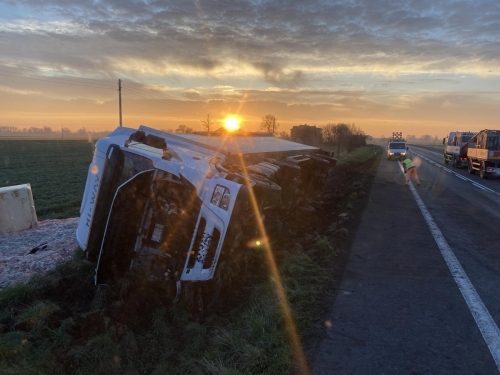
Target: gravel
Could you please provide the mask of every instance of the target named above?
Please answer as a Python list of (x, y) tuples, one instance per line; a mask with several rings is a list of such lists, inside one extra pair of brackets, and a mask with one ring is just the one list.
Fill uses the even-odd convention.
[[(55, 268), (57, 264), (70, 260), (73, 256), (75, 251), (78, 247), (75, 234), (79, 218), (69, 218), (69, 219), (41, 221), (33, 228), (16, 232), (0, 234), (0, 290), (6, 287), (11, 286), (19, 282), (25, 282), (32, 276), (36, 274), (43, 274)], [(47, 244), (46, 248), (39, 250), (30, 255), (30, 250), (45, 243)]]

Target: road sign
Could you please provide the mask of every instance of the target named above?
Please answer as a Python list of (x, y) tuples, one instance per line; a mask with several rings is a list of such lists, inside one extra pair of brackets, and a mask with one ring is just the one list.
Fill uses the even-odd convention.
[(392, 140), (395, 141), (403, 141), (402, 132), (393, 132)]

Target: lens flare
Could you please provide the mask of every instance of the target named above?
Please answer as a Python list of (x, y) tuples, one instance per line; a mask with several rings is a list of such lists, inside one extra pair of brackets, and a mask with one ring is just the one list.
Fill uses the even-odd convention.
[[(260, 211), (255, 194), (252, 188), (247, 170), (243, 168), (243, 174), (246, 178), (245, 180), (250, 192), (250, 200), (251, 208), (254, 213), (255, 222), (260, 233), (261, 245), (266, 256), (271, 278), (273, 280), (276, 294), (278, 300), (284, 317), (285, 325), (288, 336), (293, 352), (294, 358), (297, 368), (296, 373), (307, 375), (310, 373), (298, 333), (285, 290), (269, 241), (261, 241), (268, 238), (265, 227), (261, 219)], [(240, 153), (240, 162), (243, 167), (245, 164), (244, 158)]]
[(239, 129), (239, 125), (240, 121), (238, 118), (234, 117), (228, 117), (228, 118), (224, 120), (224, 127), (229, 131), (235, 131)]

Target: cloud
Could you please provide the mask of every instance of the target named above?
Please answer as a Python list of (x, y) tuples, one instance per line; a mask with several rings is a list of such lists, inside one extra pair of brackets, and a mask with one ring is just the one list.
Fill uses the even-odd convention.
[[(419, 111), (410, 114), (429, 121), (426, 113), (454, 118), (458, 109), (467, 108), (479, 114), (470, 104), (498, 102), (498, 93), (482, 94), (500, 83), (500, 2), (495, 0), (457, 1), (334, 0), (330, 1), (310, 0), (305, 7), (303, 1), (242, 1), (126, 0), (0, 0), (3, 8), (9, 7), (8, 17), (0, 15), (0, 70), (4, 70), (4, 62), (17, 64), (13, 74), (0, 72), (1, 85), (14, 93), (40, 92), (59, 103), (62, 99), (98, 101), (115, 100), (117, 78), (124, 81), (123, 93), (130, 100), (142, 101), (162, 95), (195, 102), (215, 100), (226, 103), (251, 101), (260, 105), (267, 101), (292, 105), (316, 119), (325, 118), (341, 111), (343, 117), (350, 111), (352, 117), (370, 118), (369, 111), (386, 113), (393, 121), (398, 115), (407, 122), (406, 111), (420, 106)], [(51, 76), (67, 79), (75, 85), (34, 80)], [(299, 114), (286, 108), (282, 114), (291, 113), (290, 118), (301, 119)], [(469, 105), (461, 99), (465, 92), (469, 96)], [(325, 111), (320, 115), (309, 108)]]
[(202, 96), (197, 92), (193, 90), (190, 90), (185, 92), (184, 91), (183, 96), (186, 98), (190, 100), (199, 100), (199, 101), (203, 100)]
[(42, 92), (30, 90), (14, 89), (10, 87), (4, 86), (0, 86), (0, 91), (2, 91), (6, 93), (24, 95), (40, 95), (43, 93)]
[(252, 64), (257, 70), (261, 71), (265, 80), (277, 86), (282, 87), (295, 87), (304, 81), (305, 77), (302, 71), (298, 70), (294, 70), (287, 72), (280, 67), (270, 62), (256, 62)]
[[(221, 70), (227, 71), (236, 60), (255, 67), (264, 81), (280, 86), (291, 87), (301, 83), (304, 77), (320, 69), (367, 71), (374, 65), (378, 71), (446, 71), (450, 66), (457, 71), (474, 72), (474, 70), (487, 71), (499, 64), (500, 56), (498, 28), (500, 24), (500, 5), (496, 1), (486, 0), (470, 3), (447, 1), (432, 3), (427, 1), (415, 2), (396, 2), (385, 0), (334, 1), (330, 2), (311, 1), (306, 8), (298, 1), (285, 3), (240, 1), (223, 4), (214, 1), (200, 2), (171, 1), (167, 2), (120, 1), (114, 0), (98, 1), (55, 0), (45, 1), (26, 0), (19, 3), (26, 9), (32, 9), (32, 13), (1, 23), (0, 31), (10, 40), (21, 39), (28, 45), (43, 46), (52, 51), (57, 45), (65, 47), (57, 56), (58, 61), (65, 61), (64, 56), (84, 55), (99, 63), (95, 68), (110, 69), (109, 62), (118, 59), (143, 59), (160, 66), (162, 60), (186, 70), (192, 68), (216, 75)], [(15, 53), (17, 49), (7, 42), (2, 42), (2, 50), (16, 58), (26, 58), (26, 54)], [(30, 50), (31, 57), (45, 60), (51, 58), (35, 48)]]

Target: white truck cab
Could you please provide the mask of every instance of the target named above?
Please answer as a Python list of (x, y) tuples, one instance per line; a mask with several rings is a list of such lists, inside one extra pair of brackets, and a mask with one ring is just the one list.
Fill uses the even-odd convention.
[[(96, 262), (95, 284), (105, 284), (132, 269), (142, 271), (153, 279), (172, 280), (180, 285), (180, 281), (205, 281), (213, 278), (220, 255), (230, 256), (235, 243), (241, 241), (244, 229), (250, 221), (264, 220), (264, 213), (273, 210), (299, 210), (308, 200), (313, 198), (336, 161), (331, 154), (310, 146), (275, 138), (270, 133), (220, 134), (173, 134), (142, 126), (138, 129), (121, 127), (96, 143), (94, 157), (89, 169), (76, 236), (79, 244), (89, 260)], [(248, 209), (251, 193), (258, 207), (258, 212)]]

